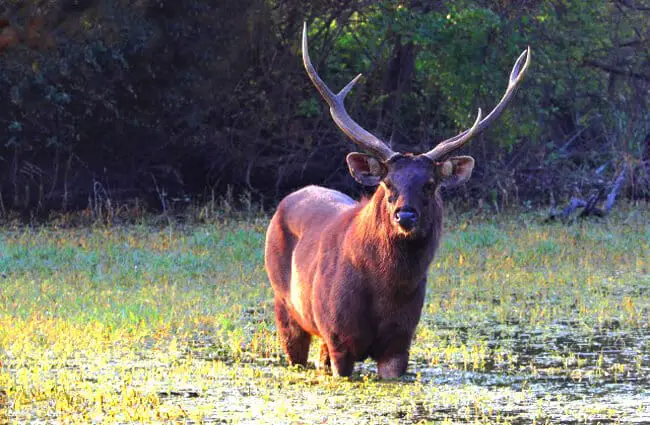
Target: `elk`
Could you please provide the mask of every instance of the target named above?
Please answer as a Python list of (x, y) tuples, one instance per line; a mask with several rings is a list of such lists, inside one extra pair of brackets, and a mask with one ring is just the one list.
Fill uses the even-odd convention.
[(357, 76), (337, 94), (333, 93), (318, 75), (311, 62), (308, 51), (306, 23), (302, 35), (302, 57), (307, 74), (328, 105), (334, 122), (353, 142), (368, 153), (349, 152), (346, 159), (351, 176), (360, 184), (378, 187), (370, 198), (357, 202), (341, 192), (317, 186), (309, 186), (288, 195), (280, 202), (267, 230), (265, 248), (265, 267), (274, 292), (274, 311), (280, 342), (291, 364), (306, 365), (310, 343), (313, 336), (321, 338), (319, 368), (330, 369), (334, 376), (350, 376), (356, 363), (369, 357), (376, 361), (379, 376), (383, 379), (397, 378), (406, 373), (411, 342), (422, 311), (428, 269), (441, 239), (443, 211), (440, 189), (464, 183), (470, 178), (475, 160), (468, 156), (448, 156), (483, 130), (502, 113), (512, 98), (530, 63), (530, 48), (521, 53), (511, 72), (507, 89), (500, 102), (484, 119), (480, 109), (472, 127), (444, 141), (428, 152), (419, 154), (394, 152), (386, 143), (364, 129), (349, 116), (344, 107), (344, 98), (361, 76)]

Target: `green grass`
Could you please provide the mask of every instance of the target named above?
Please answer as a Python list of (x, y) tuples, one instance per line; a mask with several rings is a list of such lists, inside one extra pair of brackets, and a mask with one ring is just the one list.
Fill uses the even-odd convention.
[(650, 417), (650, 211), (625, 209), (607, 220), (573, 225), (542, 225), (538, 216), (526, 214), (488, 219), (461, 217), (449, 218), (445, 239), (431, 269), (424, 312), (412, 350), (410, 374), (399, 382), (379, 382), (373, 362), (358, 364), (353, 379), (334, 379), (312, 369), (288, 368), (276, 340), (271, 292), (263, 267), (263, 242), (267, 220), (230, 221), (211, 225), (167, 227), (9, 228), (0, 229), (0, 422), (97, 423), (203, 422), (210, 423), (428, 423), (507, 423), (570, 420), (587, 423)]

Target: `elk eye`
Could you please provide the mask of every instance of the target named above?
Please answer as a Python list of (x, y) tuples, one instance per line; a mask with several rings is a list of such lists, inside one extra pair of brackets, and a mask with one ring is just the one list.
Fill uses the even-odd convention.
[(387, 192), (388, 197), (388, 201), (389, 203), (393, 203), (397, 200), (398, 196), (398, 195), (394, 189), (394, 186), (388, 181), (384, 181), (385, 188)]

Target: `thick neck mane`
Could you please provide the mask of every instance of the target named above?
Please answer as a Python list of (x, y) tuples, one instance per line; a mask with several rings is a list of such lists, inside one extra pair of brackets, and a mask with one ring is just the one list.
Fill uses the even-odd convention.
[[(417, 286), (426, 275), (430, 263), (437, 247), (440, 236), (440, 225), (441, 217), (433, 217), (426, 232), (417, 238), (412, 239), (400, 234), (390, 220), (390, 215), (386, 208), (385, 192), (384, 187), (380, 186), (370, 199), (363, 199), (355, 209), (346, 238), (346, 243), (345, 251), (355, 266), (382, 277), (376, 282), (389, 282), (393, 285), (405, 286)], [(442, 215), (442, 211), (437, 208), (438, 204), (432, 208), (437, 215)]]

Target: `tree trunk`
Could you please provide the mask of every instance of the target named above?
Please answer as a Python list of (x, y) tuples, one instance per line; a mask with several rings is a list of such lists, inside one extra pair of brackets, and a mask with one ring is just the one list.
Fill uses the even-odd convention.
[(403, 94), (410, 90), (413, 73), (415, 66), (415, 47), (412, 42), (402, 43), (402, 35), (396, 35), (394, 44), (392, 57), (389, 62), (383, 85), (383, 91), (388, 95), (382, 106), (382, 110), (380, 122), (388, 121), (388, 125), (391, 143), (401, 143), (401, 138), (398, 129), (399, 114), (398, 113)]

